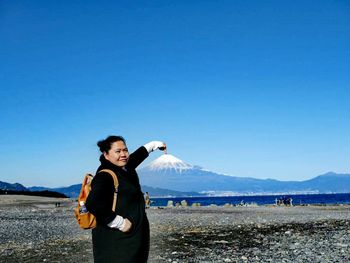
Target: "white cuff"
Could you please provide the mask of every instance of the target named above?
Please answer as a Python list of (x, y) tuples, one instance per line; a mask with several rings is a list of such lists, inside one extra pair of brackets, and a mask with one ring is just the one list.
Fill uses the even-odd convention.
[(117, 215), (114, 219), (114, 220), (109, 223), (108, 226), (112, 228), (118, 228), (120, 230), (124, 228), (125, 224), (125, 219), (121, 216)]
[(156, 150), (161, 147), (165, 147), (165, 146), (164, 142), (158, 141), (152, 141), (148, 143), (143, 146), (147, 149), (148, 153), (152, 152), (152, 151)]

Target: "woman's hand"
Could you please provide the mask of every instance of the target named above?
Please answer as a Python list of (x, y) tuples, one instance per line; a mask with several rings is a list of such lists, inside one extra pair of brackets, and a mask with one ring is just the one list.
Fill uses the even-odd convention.
[(144, 145), (144, 146), (147, 150), (149, 153), (158, 149), (162, 151), (166, 152), (166, 144), (164, 142), (158, 141), (152, 141)]
[(123, 232), (125, 232), (123, 233), (129, 232), (132, 226), (132, 223), (126, 218), (124, 218), (124, 225), (122, 229), (119, 230)]

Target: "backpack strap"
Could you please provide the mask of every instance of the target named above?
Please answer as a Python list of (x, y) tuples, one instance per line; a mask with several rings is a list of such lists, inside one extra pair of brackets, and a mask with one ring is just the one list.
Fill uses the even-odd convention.
[(112, 207), (112, 211), (115, 212), (117, 199), (118, 188), (119, 184), (117, 176), (112, 170), (108, 169), (103, 169), (99, 171), (99, 173), (101, 172), (105, 172), (110, 174), (112, 176), (114, 183), (115, 190), (114, 195), (113, 203)]

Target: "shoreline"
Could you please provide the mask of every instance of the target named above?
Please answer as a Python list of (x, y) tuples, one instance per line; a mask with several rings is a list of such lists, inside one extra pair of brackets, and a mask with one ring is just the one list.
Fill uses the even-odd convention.
[(252, 206), (275, 205), (291, 205), (296, 206), (319, 205), (350, 205), (350, 193), (332, 194), (327, 194), (318, 194), (296, 195), (264, 195), (230, 196), (210, 196), (188, 197), (181, 196), (181, 197), (151, 197), (151, 206), (158, 206), (162, 207), (169, 206), (179, 206), (183, 204), (190, 206), (207, 206), (211, 205), (224, 206)]

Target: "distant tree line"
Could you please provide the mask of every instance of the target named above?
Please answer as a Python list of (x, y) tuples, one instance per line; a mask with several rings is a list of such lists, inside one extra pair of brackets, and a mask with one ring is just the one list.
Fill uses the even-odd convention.
[(43, 190), (45, 191), (22, 191), (8, 190), (0, 189), (0, 195), (23, 195), (36, 196), (49, 197), (62, 198), (66, 198), (68, 197), (64, 194), (53, 191)]

